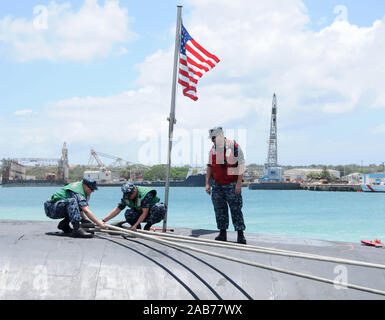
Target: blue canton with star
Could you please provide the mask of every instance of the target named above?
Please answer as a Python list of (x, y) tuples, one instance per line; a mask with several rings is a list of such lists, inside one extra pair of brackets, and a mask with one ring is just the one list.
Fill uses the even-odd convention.
[(185, 46), (188, 41), (193, 40), (193, 39), (189, 34), (182, 24), (181, 35), (181, 45), (180, 52), (185, 55), (186, 55), (186, 50)]

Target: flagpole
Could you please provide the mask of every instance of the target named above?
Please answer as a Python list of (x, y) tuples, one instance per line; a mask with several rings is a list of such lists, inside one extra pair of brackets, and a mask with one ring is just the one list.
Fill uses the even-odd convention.
[(169, 133), (167, 167), (166, 175), (165, 194), (165, 204), (167, 208), (164, 219), (162, 232), (166, 232), (167, 228), (168, 199), (169, 195), (170, 176), (171, 158), (172, 143), (173, 137), (173, 132), (174, 124), (176, 123), (175, 114), (176, 87), (176, 83), (177, 69), (179, 57), (180, 47), (180, 40), (181, 20), (181, 16), (182, 6), (178, 5), (177, 8), (177, 18), (176, 33), (175, 46), (174, 57), (173, 76), (172, 87), (171, 104), (170, 115), (167, 119), (169, 122)]

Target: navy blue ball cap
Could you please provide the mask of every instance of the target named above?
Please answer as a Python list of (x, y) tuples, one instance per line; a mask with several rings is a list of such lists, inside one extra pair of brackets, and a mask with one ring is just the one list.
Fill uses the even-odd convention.
[(92, 179), (86, 179), (85, 177), (82, 181), (82, 183), (89, 187), (92, 190), (98, 190), (98, 189), (96, 181)]
[(121, 190), (126, 197), (128, 197), (133, 193), (135, 189), (135, 185), (132, 183), (126, 183), (122, 185)]

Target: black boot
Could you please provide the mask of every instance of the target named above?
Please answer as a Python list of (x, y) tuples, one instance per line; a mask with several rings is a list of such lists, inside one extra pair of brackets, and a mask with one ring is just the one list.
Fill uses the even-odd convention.
[(77, 228), (79, 229), (74, 229), (71, 234), (72, 237), (77, 238), (92, 238), (93, 236), (93, 234), (87, 232), (82, 228)]
[(215, 239), (215, 240), (222, 241), (227, 241), (227, 233), (225, 229), (221, 229), (219, 234)]
[(89, 220), (88, 219), (84, 219), (82, 218), (80, 222), (82, 228), (94, 228), (95, 226), (95, 224)]
[(68, 217), (65, 218), (61, 221), (59, 223), (57, 227), (57, 228), (61, 230), (65, 233), (71, 233), (73, 231), (69, 224), (70, 221)]
[(153, 224), (148, 223), (144, 226), (144, 230), (149, 231), (152, 225)]
[(246, 244), (246, 240), (244, 234), (242, 230), (240, 230), (239, 229), (238, 234), (237, 242), (241, 244)]
[(80, 223), (76, 221), (74, 221), (72, 222), (73, 228), (73, 232), (72, 230), (71, 236), (75, 238), (92, 238), (93, 236), (93, 234), (87, 233), (84, 229), (80, 227)]

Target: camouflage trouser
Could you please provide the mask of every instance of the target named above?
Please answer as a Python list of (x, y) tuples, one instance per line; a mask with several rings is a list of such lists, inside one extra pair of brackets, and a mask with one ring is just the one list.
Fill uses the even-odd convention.
[[(166, 207), (164, 203), (158, 202), (153, 206), (151, 207), (147, 216), (143, 222), (144, 222), (148, 223), (152, 225), (158, 223), (163, 220), (166, 212)], [(130, 208), (128, 208), (125, 212), (125, 218), (127, 222), (131, 225), (134, 225), (137, 221), (141, 215), (142, 214)]]
[(55, 202), (47, 201), (44, 203), (44, 207), (47, 217), (54, 219), (59, 219), (68, 218), (74, 227), (79, 226), (79, 222), (81, 221), (81, 217), (79, 205), (75, 198), (67, 198), (69, 199), (59, 200)]
[(232, 222), (234, 226), (235, 231), (241, 230), (245, 230), (245, 226), (243, 217), (242, 208), (243, 202), (241, 193), (239, 194), (235, 194), (235, 187), (236, 183), (232, 183), (227, 185), (220, 185), (214, 182), (213, 183), (211, 196), (214, 208), (216, 218), (217, 226), (218, 230), (227, 230), (229, 225), (228, 205), (230, 207)]

